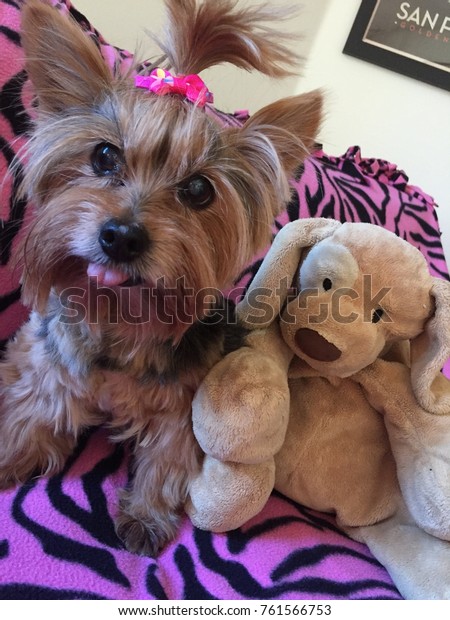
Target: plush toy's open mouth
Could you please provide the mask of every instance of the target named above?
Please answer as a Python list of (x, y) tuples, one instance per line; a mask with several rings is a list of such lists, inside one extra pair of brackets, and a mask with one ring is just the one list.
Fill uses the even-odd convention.
[(337, 360), (341, 357), (342, 353), (335, 345), (325, 339), (324, 337), (314, 330), (306, 328), (301, 328), (296, 332), (295, 341), (298, 348), (305, 354), (312, 359), (322, 362), (332, 362)]

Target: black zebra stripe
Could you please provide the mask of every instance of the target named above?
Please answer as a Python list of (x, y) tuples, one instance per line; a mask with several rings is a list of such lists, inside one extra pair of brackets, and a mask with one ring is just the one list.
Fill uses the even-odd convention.
[(121, 548), (121, 543), (116, 534), (112, 518), (108, 511), (106, 496), (102, 488), (102, 484), (108, 476), (112, 475), (120, 469), (124, 456), (124, 446), (115, 443), (114, 449), (110, 455), (101, 460), (88, 472), (82, 476), (83, 488), (91, 510), (87, 510), (76, 504), (72, 498), (63, 492), (63, 484), (64, 478), (76, 462), (82, 455), (91, 436), (96, 430), (91, 430), (79, 439), (75, 453), (68, 459), (63, 471), (49, 479), (47, 485), (47, 491), (49, 499), (56, 511), (72, 521), (77, 523), (95, 539), (100, 543), (115, 549)]
[(145, 581), (146, 585), (146, 589), (149, 594), (158, 600), (168, 600), (168, 596), (167, 596), (161, 583), (156, 575), (158, 568), (157, 564), (151, 563), (148, 568)]
[(42, 546), (44, 553), (55, 558), (80, 565), (96, 573), (103, 578), (129, 589), (131, 585), (125, 574), (119, 570), (113, 554), (104, 549), (90, 545), (82, 543), (53, 531), (35, 521), (26, 514), (24, 505), (28, 497), (33, 491), (37, 483), (33, 481), (26, 484), (19, 488), (13, 502), (12, 515), (16, 523), (32, 535)]
[(23, 87), (28, 78), (26, 71), (22, 70), (4, 84), (0, 92), (0, 103), (1, 101), (0, 111), (9, 123), (15, 136), (27, 135), (31, 127), (31, 119), (23, 104), (22, 93)]
[(28, 201), (24, 198), (17, 198), (19, 187), (22, 182), (23, 176), (23, 170), (21, 165), (17, 162), (12, 170), (11, 166), (15, 159), (15, 153), (5, 139), (0, 136), (0, 151), (4, 157), (13, 175), (13, 186), (9, 202), (9, 220), (0, 220), (0, 265), (5, 265), (10, 261), (12, 246), (14, 240), (22, 228)]
[[(286, 594), (296, 595), (303, 594), (305, 599), (314, 594), (321, 594), (323, 598), (334, 597), (342, 597), (356, 599), (366, 599), (365, 591), (370, 588), (377, 588), (384, 592), (386, 597), (390, 599), (398, 597), (398, 592), (391, 584), (380, 580), (366, 579), (344, 582), (337, 582), (331, 579), (305, 577), (291, 581), (284, 581), (268, 586), (264, 586), (252, 576), (245, 566), (235, 560), (222, 558), (217, 552), (213, 543), (214, 539), (213, 534), (195, 529), (195, 540), (198, 550), (201, 564), (218, 576), (222, 577), (234, 590), (244, 598), (265, 600), (270, 599), (277, 599)], [(184, 579), (184, 595), (194, 598), (205, 596), (204, 589), (196, 573), (197, 568), (195, 563), (185, 549), (178, 559), (180, 571)], [(329, 544), (330, 556), (335, 546)], [(191, 576), (188, 582), (186, 579), (186, 570)], [(227, 538), (233, 536), (233, 532), (229, 532)]]
[(20, 286), (19, 288), (7, 294), (0, 297), (0, 314), (6, 310), (15, 303), (19, 301), (21, 295), (21, 291)]
[[(21, 44), (20, 37), (19, 33), (13, 30), (12, 30), (6, 26), (0, 25), (0, 33), (4, 35), (11, 42), (17, 46), (20, 47)], [(17, 8), (19, 8), (13, 2), (9, 2), (6, 0), (6, 3)], [(5, 0), (2, 1), (5, 2)]]
[(3, 600), (105, 600), (105, 598), (90, 592), (66, 589), (57, 589), (48, 587), (44, 587), (23, 583), (13, 583), (0, 586), (0, 599)]

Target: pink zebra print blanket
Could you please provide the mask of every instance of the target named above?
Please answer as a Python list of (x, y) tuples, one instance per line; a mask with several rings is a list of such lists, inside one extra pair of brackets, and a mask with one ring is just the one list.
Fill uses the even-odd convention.
[[(47, 480), (35, 480), (10, 492), (0, 493), (0, 599), (188, 599), (192, 600), (221, 599), (392, 599), (401, 598), (385, 570), (371, 555), (366, 547), (347, 538), (329, 515), (315, 513), (274, 493), (263, 511), (243, 527), (227, 534), (215, 535), (194, 529), (186, 517), (177, 539), (167, 547), (156, 561), (132, 555), (122, 548), (113, 527), (118, 489), (125, 485), (128, 474), (126, 448), (110, 444), (103, 429), (86, 433), (62, 474)], [(356, 146), (341, 157), (329, 157), (320, 151), (308, 159), (295, 182), (295, 197), (273, 230), (298, 217), (323, 216), (348, 221), (372, 222), (390, 229), (419, 247), (427, 258), (433, 274), (448, 278), (432, 198), (410, 185), (406, 176), (393, 165), (378, 159), (364, 159)], [(18, 31), (20, 3), (14, 0), (0, 0), (0, 174), (3, 181), (0, 208), (0, 339), (4, 344), (28, 315), (20, 303), (19, 275), (12, 269), (11, 256), (22, 230), (31, 217), (26, 202), (14, 196), (22, 174), (19, 166), (11, 179), (5, 173), (25, 139), (30, 109)], [(119, 70), (131, 56), (108, 45), (68, 1), (52, 1), (63, 11), (69, 11), (94, 39), (114, 70)], [(246, 286), (260, 263), (261, 256), (243, 272), (238, 284)]]

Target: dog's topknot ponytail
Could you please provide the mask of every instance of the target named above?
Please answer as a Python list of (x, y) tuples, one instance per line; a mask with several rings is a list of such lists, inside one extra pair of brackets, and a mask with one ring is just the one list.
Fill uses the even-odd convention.
[(291, 74), (299, 59), (282, 41), (297, 38), (279, 30), (272, 25), (292, 18), (298, 10), (292, 7), (274, 7), (266, 3), (259, 6), (250, 6), (239, 8), (237, 0), (165, 0), (167, 12), (167, 21), (163, 37), (158, 43), (165, 55), (171, 68), (178, 74), (199, 73), (209, 67), (225, 63), (230, 63), (249, 71), (256, 70), (272, 77), (283, 77)]

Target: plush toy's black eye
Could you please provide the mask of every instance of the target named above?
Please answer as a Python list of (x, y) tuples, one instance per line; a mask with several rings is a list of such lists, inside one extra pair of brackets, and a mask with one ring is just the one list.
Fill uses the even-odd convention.
[(323, 287), (325, 291), (329, 291), (332, 287), (332, 282), (329, 278), (325, 278), (323, 282)]
[(100, 143), (95, 148), (92, 154), (91, 159), (92, 168), (97, 175), (102, 176), (114, 176), (120, 173), (123, 166), (123, 158), (119, 148), (109, 143)]
[(178, 189), (178, 195), (181, 201), (193, 209), (200, 210), (207, 208), (213, 201), (215, 197), (215, 191), (211, 182), (204, 175), (196, 175), (187, 179)]
[(375, 309), (372, 316), (372, 323), (378, 323), (381, 319), (383, 317), (384, 313), (383, 309), (379, 308)]

